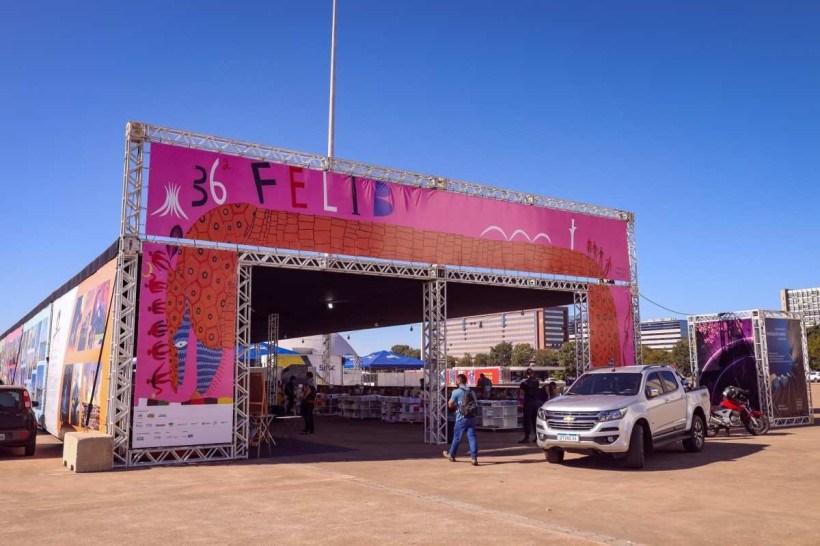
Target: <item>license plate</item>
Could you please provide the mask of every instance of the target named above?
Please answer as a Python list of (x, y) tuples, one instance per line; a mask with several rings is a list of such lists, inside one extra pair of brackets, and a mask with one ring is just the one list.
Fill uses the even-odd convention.
[(578, 434), (558, 434), (558, 441), (573, 442), (579, 442), (580, 438)]

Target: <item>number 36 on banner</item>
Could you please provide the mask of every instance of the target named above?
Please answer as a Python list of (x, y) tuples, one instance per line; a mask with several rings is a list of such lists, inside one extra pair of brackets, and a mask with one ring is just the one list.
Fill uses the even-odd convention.
[(204, 167), (198, 165), (194, 168), (201, 173), (201, 177), (193, 181), (193, 187), (201, 196), (201, 198), (192, 202), (192, 206), (199, 207), (205, 205), (208, 201), (209, 194), (203, 186), (207, 180), (208, 184), (208, 189), (213, 200), (218, 205), (224, 204), (227, 198), (227, 191), (223, 183), (215, 180), (214, 176), (219, 163), (219, 157), (213, 163), (210, 170), (210, 174), (207, 173)]

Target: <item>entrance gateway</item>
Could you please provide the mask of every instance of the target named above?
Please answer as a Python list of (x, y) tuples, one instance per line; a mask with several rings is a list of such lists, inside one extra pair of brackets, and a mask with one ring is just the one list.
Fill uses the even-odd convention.
[[(276, 332), (267, 318), (275, 314), (262, 303), (252, 305), (254, 271), (270, 268), (280, 271), (325, 274), (341, 283), (333, 289), (352, 289), (345, 279), (367, 276), (372, 283), (407, 280), (421, 292), (422, 320), (426, 402), (423, 440), (434, 445), (446, 442), (446, 392), (448, 293), (452, 293), (451, 317), (471, 314), (477, 300), (502, 310), (523, 309), (525, 301), (575, 305), (577, 354), (581, 367), (634, 364), (640, 357), (637, 267), (632, 213), (480, 185), (133, 122), (127, 124), (122, 219), (113, 296), (112, 346), (106, 430), (114, 436), (115, 465), (123, 467), (248, 458), (250, 344), (285, 334), (290, 337), (366, 327), (349, 316), (340, 324), (314, 313), (277, 313)], [(397, 315), (378, 326), (416, 322)], [(268, 283), (258, 290), (272, 292)]]

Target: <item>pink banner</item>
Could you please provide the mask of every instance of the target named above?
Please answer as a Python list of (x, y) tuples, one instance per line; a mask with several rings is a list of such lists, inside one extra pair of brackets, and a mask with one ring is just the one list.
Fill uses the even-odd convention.
[(634, 328), (632, 312), (630, 287), (626, 286), (612, 286), (597, 284), (590, 284), (588, 294), (588, 302), (590, 342), (590, 359), (593, 367), (635, 365)]
[(180, 248), (146, 242), (143, 249), (136, 373), (134, 396), (134, 424), (133, 447), (177, 446), (231, 442), (233, 414), (237, 255), (233, 252), (196, 248)]
[(151, 148), (146, 234), (227, 242), (414, 261), (625, 280), (630, 278), (626, 221), (423, 188), (418, 188), (155, 143)]

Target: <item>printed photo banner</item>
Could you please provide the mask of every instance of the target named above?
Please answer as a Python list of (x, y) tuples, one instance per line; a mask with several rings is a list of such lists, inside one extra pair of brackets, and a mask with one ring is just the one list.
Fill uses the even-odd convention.
[(533, 272), (602, 279), (630, 280), (626, 221), (423, 188), (419, 188), (162, 144), (152, 143), (147, 204), (146, 235), (152, 235), (428, 263)]
[[(28, 389), (33, 400), (37, 401), (42, 404), (45, 394), (46, 370), (46, 359), (48, 355), (49, 336), (51, 313), (51, 306), (48, 306), (24, 324), (21, 341), (20, 358), (18, 364), (18, 382)], [(39, 414), (43, 411), (41, 407), (36, 409), (35, 413)]]
[(635, 365), (635, 341), (630, 288), (626, 286), (615, 286), (592, 284), (588, 290), (588, 302), (590, 358), (592, 368), (605, 367)]
[(769, 371), (773, 406), (772, 411), (775, 418), (801, 417), (808, 416), (811, 411), (808, 394), (809, 388), (805, 372), (805, 356), (803, 352), (803, 336), (802, 321), (798, 319), (766, 318), (765, 325)]
[(23, 385), (18, 376), (18, 363), (20, 355), (23, 328), (19, 327), (11, 332), (0, 341), (0, 380), (3, 384), (10, 385), (14, 384), (19, 385)]
[(237, 275), (238, 257), (233, 252), (145, 243), (143, 250), (139, 308), (132, 447), (141, 448), (231, 443), (233, 430), (233, 412)]
[(75, 287), (55, 301), (52, 306), (52, 316), (51, 335), (46, 380), (45, 400), (43, 412), (45, 429), (50, 433), (56, 436), (60, 435), (61, 395), (63, 374), (69, 330), (78, 288)]
[(707, 387), (711, 397), (711, 403), (716, 406), (721, 402), (723, 390), (729, 386), (736, 386), (749, 391), (751, 407), (760, 409), (760, 399), (758, 386), (752, 320), (728, 318), (729, 319), (695, 323), (695, 328), (698, 374), (698, 385)]

